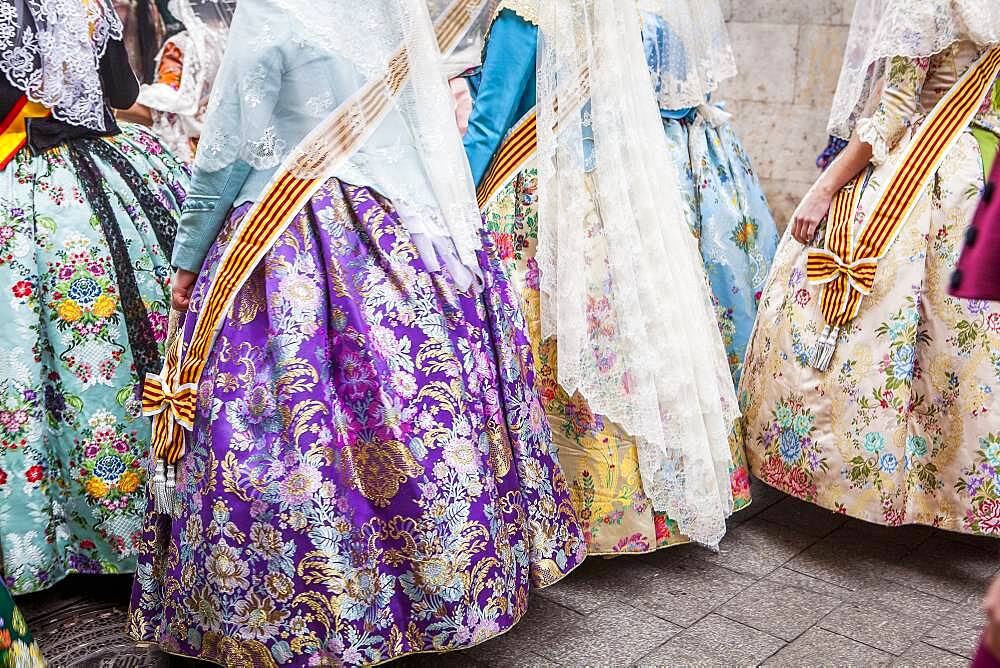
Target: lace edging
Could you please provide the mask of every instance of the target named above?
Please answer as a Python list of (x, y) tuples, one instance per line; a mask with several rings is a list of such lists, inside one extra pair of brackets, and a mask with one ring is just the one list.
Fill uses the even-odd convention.
[(870, 145), (873, 151), (871, 162), (877, 166), (884, 164), (888, 160), (889, 154), (889, 146), (876, 124), (871, 118), (866, 118), (858, 121), (856, 128), (856, 132), (859, 140)]
[(492, 21), (495, 21), (501, 12), (506, 9), (511, 11), (519, 17), (535, 26), (539, 26), (538, 9), (538, 0), (501, 0), (494, 14)]

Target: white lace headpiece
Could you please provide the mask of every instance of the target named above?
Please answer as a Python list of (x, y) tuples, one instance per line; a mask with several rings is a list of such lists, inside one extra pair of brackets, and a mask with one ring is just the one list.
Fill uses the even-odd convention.
[(869, 107), (885, 71), (886, 64), (894, 57), (927, 58), (941, 52), (956, 42), (966, 40), (985, 46), (1000, 43), (1000, 3), (996, 0), (857, 0), (842, 66), (828, 124), (829, 134), (848, 140), (858, 121)]
[[(645, 15), (645, 32), (654, 34), (644, 34), (649, 63), (661, 109), (682, 109), (703, 104), (722, 81), (736, 75), (737, 68), (719, 0), (639, 0), (639, 6)], [(655, 16), (659, 21), (649, 20)]]
[(99, 74), (99, 63), (110, 39), (122, 39), (122, 25), (109, 0), (4, 0), (0, 5), (0, 69), (11, 85), (24, 92), (29, 99), (47, 107), (55, 118), (74, 125), (100, 130), (106, 129), (104, 93)]
[(734, 388), (698, 246), (685, 219), (678, 174), (673, 163), (650, 79), (641, 36), (641, 17), (634, 3), (615, 0), (561, 0), (539, 3), (538, 107), (539, 233), (537, 257), (540, 273), (542, 335), (557, 337), (558, 380), (569, 394), (579, 391), (592, 408), (636, 437), (643, 488), (656, 510), (667, 512), (684, 534), (704, 544), (717, 545), (725, 531), (725, 518), (734, 508), (729, 477), (732, 460), (727, 438), (737, 413)]
[[(411, 233), (431, 240), (441, 253), (451, 241), (463, 266), (477, 270), (481, 220), (469, 166), (454, 119), (453, 103), (426, 0), (325, 0), (319, 12), (315, 0), (238, 0), (226, 51), (211, 97), (194, 165), (206, 171), (217, 171), (240, 159), (261, 171), (278, 166), (293, 151), (304, 156), (329, 150), (329, 145), (298, 146), (309, 133), (351, 96), (374, 81), (379, 87), (400, 47), (406, 50), (409, 74), (385, 118), (369, 118), (363, 106), (353, 107), (354, 123), (368, 135), (362, 146), (332, 174), (348, 182), (370, 186), (393, 202)], [(295, 164), (324, 162), (303, 159)], [(474, 5), (483, 11), (487, 0)]]

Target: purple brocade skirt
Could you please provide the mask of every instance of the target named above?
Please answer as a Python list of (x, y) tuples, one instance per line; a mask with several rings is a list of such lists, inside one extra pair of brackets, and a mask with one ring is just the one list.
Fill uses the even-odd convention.
[[(224, 323), (200, 383), (197, 420), (179, 471), (175, 516), (148, 519), (132, 599), (128, 631), (134, 639), (158, 643), (165, 651), (235, 667), (376, 664), (411, 653), (450, 650), (474, 645), (509, 630), (527, 610), (530, 587), (552, 584), (582, 562), (585, 548), (534, 383), (530, 345), (516, 297), (490, 248), (479, 257), (487, 285), (481, 295), (459, 294), (447, 274), (427, 271), (392, 205), (367, 189), (329, 180), (298, 215), (243, 288)], [(229, 237), (249, 206), (236, 209), (208, 258), (193, 294), (191, 311), (196, 314)], [(190, 338), (194, 322), (189, 316), (183, 336)]]

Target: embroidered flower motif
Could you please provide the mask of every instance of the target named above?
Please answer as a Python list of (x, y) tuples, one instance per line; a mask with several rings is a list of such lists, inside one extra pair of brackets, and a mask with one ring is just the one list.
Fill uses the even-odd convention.
[(887, 474), (892, 474), (897, 470), (899, 463), (898, 459), (893, 453), (884, 453), (879, 460), (879, 467)]
[(885, 439), (881, 433), (875, 432), (870, 432), (866, 434), (864, 441), (864, 448), (867, 452), (874, 453), (879, 453), (884, 449), (885, 443)]
[(928, 451), (927, 443), (926, 439), (920, 436), (909, 436), (907, 439), (907, 444), (906, 449), (908, 454), (912, 457), (922, 457), (926, 455)]
[(113, 455), (106, 455), (99, 460), (93, 470), (94, 475), (109, 484), (113, 484), (117, 482), (119, 478), (126, 470), (125, 464), (117, 457)]
[(26, 280), (20, 280), (13, 285), (11, 289), (14, 296), (18, 298), (25, 298), (31, 296), (33, 292), (33, 286), (31, 282)]
[(85, 485), (87, 493), (94, 498), (101, 498), (108, 494), (110, 488), (101, 478), (94, 476), (88, 479)]
[(784, 431), (781, 435), (779, 451), (782, 458), (787, 464), (794, 464), (798, 462), (802, 454), (801, 438), (793, 431)]
[(83, 311), (77, 303), (70, 299), (68, 299), (61, 302), (57, 308), (57, 312), (60, 318), (65, 321), (70, 323), (75, 322), (83, 316)]
[(72, 300), (83, 306), (90, 306), (102, 294), (102, 290), (99, 284), (93, 278), (85, 277), (74, 280), (70, 285), (67, 297)]
[(115, 299), (107, 295), (103, 294), (97, 298), (92, 308), (94, 315), (100, 318), (108, 318), (115, 314), (117, 303)]

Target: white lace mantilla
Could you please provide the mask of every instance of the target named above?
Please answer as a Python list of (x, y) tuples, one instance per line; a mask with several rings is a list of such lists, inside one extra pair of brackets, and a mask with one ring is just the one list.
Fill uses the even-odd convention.
[(732, 461), (727, 437), (738, 412), (734, 389), (699, 250), (683, 215), (679, 183), (653, 93), (640, 34), (640, 15), (634, 4), (607, 0), (561, 0), (541, 5), (538, 92), (539, 237), (538, 248), (543, 336), (557, 336), (558, 380), (568, 393), (579, 391), (595, 413), (602, 414), (636, 437), (643, 488), (656, 510), (667, 512), (685, 535), (713, 547), (721, 540), (734, 505), (729, 477)]
[(737, 74), (736, 62), (726, 28), (722, 10), (718, 0), (638, 0), (640, 9), (659, 18), (668, 33), (660, 39), (648, 40), (650, 68), (661, 109), (683, 109), (704, 104), (721, 82)]
[(871, 109), (888, 62), (896, 56), (913, 59), (928, 58), (963, 40), (968, 40), (980, 47), (1000, 43), (1000, 3), (996, 0), (862, 0), (856, 4), (837, 88), (831, 107), (828, 130), (831, 134), (848, 140), (859, 121)]
[[(467, 269), (465, 286), (479, 270), (477, 252), (481, 247), (481, 221), (469, 166), (454, 119), (453, 102), (425, 0), (370, 0), (364, 3), (334, 2), (318, 13), (312, 0), (239, 0), (231, 28), (228, 48), (214, 88), (195, 165), (213, 173), (241, 159), (258, 170), (272, 170), (283, 162), (302, 177), (337, 176), (348, 182), (369, 185), (394, 203), (411, 233), (428, 237), (426, 262), (433, 267), (439, 260), (430, 250), (453, 244), (453, 249), (440, 257), (451, 266), (456, 255)], [(354, 122), (367, 137), (347, 160), (336, 165), (330, 174), (299, 173), (302, 164), (325, 164), (325, 160), (306, 159), (331, 152), (331, 141), (304, 141), (313, 129), (371, 81), (382, 80), (399, 48), (405, 48), (411, 73), (384, 115), (370, 117), (362, 107), (353, 108)], [(485, 0), (476, 6), (483, 12)]]
[(105, 130), (105, 108), (104, 93), (99, 74), (99, 62), (104, 55), (109, 39), (122, 39), (122, 23), (108, 0), (22, 0), (18, 2), (4, 0), (0, 5), (0, 69), (11, 85), (24, 92), (28, 98), (50, 110), (55, 118), (74, 125)]

